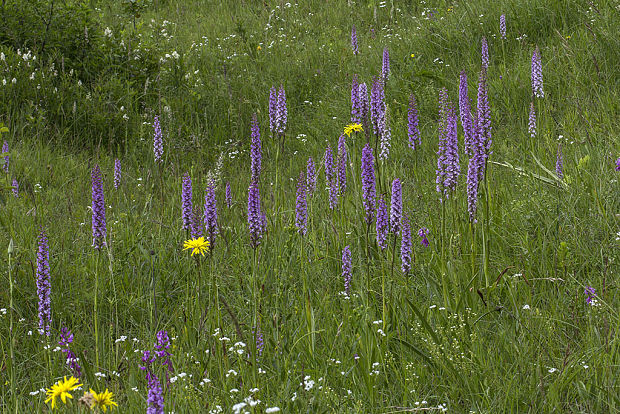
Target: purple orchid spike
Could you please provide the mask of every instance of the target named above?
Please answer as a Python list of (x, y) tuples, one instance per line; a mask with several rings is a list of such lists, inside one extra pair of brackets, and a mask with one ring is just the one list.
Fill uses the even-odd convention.
[(411, 269), (411, 257), (412, 251), (411, 230), (408, 217), (407, 215), (403, 215), (401, 226), (402, 224), (401, 233), (401, 269), (404, 274), (407, 275)]
[(92, 202), (91, 206), (92, 212), (92, 221), (93, 247), (96, 249), (100, 249), (104, 246), (106, 246), (106, 238), (107, 232), (106, 228), (105, 207), (103, 188), (101, 173), (99, 166), (95, 165), (93, 168), (91, 175), (92, 191)]
[(544, 98), (543, 83), (542, 66), (540, 52), (538, 45), (533, 53), (531, 63), (531, 79), (533, 95), (539, 98)]
[(154, 137), (153, 144), (154, 158), (157, 163), (162, 162), (163, 151), (162, 132), (158, 116), (155, 116), (153, 124), (154, 130)]
[(421, 145), (420, 131), (418, 125), (418, 114), (415, 96), (412, 92), (409, 99), (408, 120), (408, 127), (409, 147), (415, 150), (417, 145)]
[(211, 179), (206, 188), (204, 210), (204, 222), (209, 243), (209, 250), (213, 249), (216, 239), (217, 234), (219, 234), (219, 228), (217, 220), (217, 209), (215, 191), (215, 184)]
[(366, 222), (369, 226), (374, 218), (376, 202), (375, 200), (376, 196), (374, 165), (374, 157), (370, 145), (367, 143), (363, 149), (361, 163), (362, 191), (363, 203), (366, 214)]
[(343, 250), (342, 257), (342, 276), (344, 280), (344, 286), (346, 295), (349, 295), (350, 291), (350, 287), (352, 276), (352, 270), (351, 253), (350, 248), (347, 244)]
[(182, 219), (183, 223), (182, 228), (184, 230), (190, 230), (193, 211), (192, 194), (192, 183), (191, 178), (187, 172), (183, 175), (182, 182)]
[(299, 176), (297, 183), (296, 206), (296, 219), (295, 224), (298, 230), (298, 233), (305, 237), (307, 230), (307, 222), (308, 218), (307, 211), (307, 197), (306, 178), (302, 170)]
[(114, 166), (114, 189), (118, 189), (121, 183), (121, 163), (120, 159), (115, 159)]
[(41, 228), (38, 241), (36, 281), (37, 291), (39, 299), (38, 307), (39, 325), (38, 331), (42, 335), (50, 336), (51, 318), (51, 283), (49, 259), (49, 251), (47, 233)]

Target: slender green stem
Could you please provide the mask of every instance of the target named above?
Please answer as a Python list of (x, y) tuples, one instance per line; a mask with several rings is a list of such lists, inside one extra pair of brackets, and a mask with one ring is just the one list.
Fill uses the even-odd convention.
[(11, 271), (11, 261), (13, 249), (13, 240), (11, 239), (9, 243), (8, 256), (8, 272), (10, 287), (10, 300), (9, 304), (10, 322), (9, 330), (10, 340), (10, 349), (11, 371), (11, 378), (10, 382), (11, 396), (13, 398), (15, 406), (15, 413), (19, 412), (18, 411), (18, 401), (16, 393), (15, 372), (14, 340), (13, 323), (13, 290), (14, 286)]
[(95, 352), (96, 364), (97, 370), (100, 366), (99, 361), (99, 346), (98, 323), (98, 273), (100, 252), (98, 250), (96, 254), (95, 275), (94, 302), (94, 312), (93, 316), (94, 320), (95, 342)]

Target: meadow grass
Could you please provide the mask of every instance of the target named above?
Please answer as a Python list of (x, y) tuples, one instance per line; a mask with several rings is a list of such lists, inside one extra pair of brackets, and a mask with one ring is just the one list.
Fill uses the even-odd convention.
[[(148, 386), (141, 360), (144, 350), (153, 351), (157, 333), (164, 330), (171, 336), (172, 372), (157, 359), (152, 368), (164, 386), (165, 412), (261, 412), (276, 406), (283, 412), (619, 412), (619, 299), (620, 195), (615, 161), (620, 154), (618, 9), (612, 1), (385, 2), (175, 2), (158, 0), (140, 12), (135, 24), (118, 1), (93, 3), (98, 25), (89, 32), (126, 53), (110, 57), (105, 75), (85, 82), (80, 71), (53, 74), (49, 61), (25, 59), (8, 45), (0, 45), (6, 59), (0, 63), (1, 120), (8, 128), (10, 172), (2, 177), (0, 245), (14, 249), (2, 255), (0, 402), (3, 412), (47, 412), (43, 390), (71, 372), (58, 345), (60, 327), (70, 328), (82, 373), (83, 390), (112, 391), (120, 413), (146, 411)], [(344, 126), (350, 122), (350, 88), (353, 75), (369, 85), (380, 73), (383, 47), (390, 51), (391, 74), (384, 90), (393, 134), (389, 159), (377, 163), (377, 193), (389, 202), (393, 178), (403, 182), (403, 209), (410, 219), (413, 238), (413, 265), (408, 275), (401, 272), (400, 236), (389, 235), (385, 252), (377, 247), (374, 225), (366, 227), (362, 202), (360, 158), (366, 139), (362, 132), (348, 138), (347, 191), (330, 210), (322, 157), (328, 144), (335, 150)], [(439, 123), (438, 91), (445, 87), (452, 102), (457, 102), (459, 72), (466, 70), (474, 109), (483, 35), (489, 44), (488, 80), (493, 142), (487, 169), (488, 187), (480, 187), (477, 223), (469, 223), (465, 178), (468, 158), (462, 151), (463, 130), (458, 126), (461, 175), (455, 193), (442, 204), (435, 188)], [(190, 235), (181, 228), (181, 180), (186, 171), (192, 177), (194, 204), (203, 207), (208, 181), (216, 183), (219, 235), (209, 254), (197, 259), (181, 248)], [(247, 219), (250, 178), (250, 119), (256, 112), (262, 137), (261, 208), (267, 219), (266, 231), (257, 249), (251, 247)], [(50, 253), (52, 333), (49, 339), (38, 333), (36, 274), (37, 240), (41, 226), (48, 232)], [(107, 248), (92, 249), (90, 170), (97, 163), (102, 169), (107, 223)], [(302, 237), (295, 226), (296, 180), (311, 156), (318, 168), (318, 188), (308, 199), (308, 233)], [(285, 86), (288, 106), (288, 126), (283, 147), (269, 132), (268, 88)], [(535, 99), (538, 135), (533, 140), (528, 132), (531, 56), (537, 45), (542, 55), (545, 97)], [(415, 150), (408, 148), (407, 109), (410, 93), (417, 97), (422, 146)], [(163, 163), (153, 161), (153, 115), (159, 115), (164, 135)], [(341, 256), (346, 245), (352, 252), (352, 292), (345, 296)], [(564, 178), (555, 173), (557, 144), (563, 144)], [(80, 391), (58, 411), (80, 412)], [(121, 186), (113, 188), (114, 158), (122, 160)], [(350, 38), (352, 24), (356, 24), (360, 55), (352, 55)], [(156, 56), (154, 72), (140, 71), (149, 61), (134, 56)], [(506, 14), (507, 40), (499, 36), (499, 15)], [(422, 246), (417, 230), (428, 227), (430, 247)], [(255, 350), (257, 324), (265, 342), (260, 356)], [(230, 209), (223, 200), (227, 181), (233, 191)], [(13, 177), (20, 183), (18, 199), (9, 191)], [(594, 306), (583, 291), (590, 286), (596, 289)], [(98, 311), (93, 313), (96, 272)]]

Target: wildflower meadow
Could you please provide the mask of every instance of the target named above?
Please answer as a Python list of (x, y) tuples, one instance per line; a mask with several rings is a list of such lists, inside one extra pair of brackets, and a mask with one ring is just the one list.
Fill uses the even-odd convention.
[(620, 39), (620, 7), (611, 0), (522, 1), (272, 0), (259, 1), (139, 0), (6, 0), (0, 6), (0, 411), (4, 413), (66, 412), (173, 413), (620, 413)]

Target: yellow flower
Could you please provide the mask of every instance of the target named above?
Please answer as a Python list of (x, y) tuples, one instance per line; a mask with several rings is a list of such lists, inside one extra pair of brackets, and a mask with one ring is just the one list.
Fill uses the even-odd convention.
[(78, 383), (80, 381), (72, 376), (67, 380), (65, 375), (64, 380), (60, 380), (49, 389), (47, 389), (47, 394), (48, 398), (44, 401), (47, 403), (51, 400), (51, 406), (53, 410), (56, 405), (56, 398), (60, 397), (63, 403), (66, 403), (66, 399), (68, 398), (72, 399), (73, 397), (69, 392), (74, 390), (83, 385)]
[(257, 48), (258, 52), (259, 51), (262, 49), (260, 45), (258, 45)]
[(412, 58), (416, 57), (415, 56), (415, 54), (413, 53), (409, 56)]
[(353, 131), (358, 132), (364, 131), (363, 130), (362, 125), (357, 123), (355, 124), (351, 124), (347, 125), (344, 129), (344, 135), (345, 133), (348, 137)]
[(96, 407), (106, 412), (109, 405), (112, 411), (113, 406), (118, 406), (117, 403), (112, 400), (113, 396), (113, 393), (109, 392), (107, 388), (104, 392), (98, 393), (91, 389), (90, 388), (90, 392), (94, 398), (92, 408)]
[(192, 249), (192, 257), (196, 254), (200, 254), (204, 256), (204, 252), (209, 250), (210, 243), (203, 238), (205, 237), (201, 237), (196, 239), (191, 239), (184, 242), (184, 246), (183, 250)]

